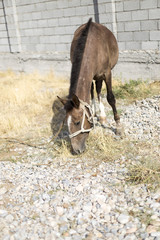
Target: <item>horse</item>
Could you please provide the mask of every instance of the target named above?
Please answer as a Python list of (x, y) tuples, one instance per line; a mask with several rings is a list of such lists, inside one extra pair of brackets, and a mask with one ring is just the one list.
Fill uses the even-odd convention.
[(90, 93), (91, 95), (92, 102), (94, 106), (94, 89), (93, 80), (95, 80), (97, 94), (99, 103), (100, 113), (100, 120), (103, 122), (105, 119), (105, 115), (104, 106), (101, 100), (100, 95), (103, 81), (105, 82), (107, 90), (107, 102), (111, 105), (113, 112), (115, 121), (118, 129), (120, 122), (120, 118), (117, 112), (116, 105), (116, 101), (114, 95), (112, 91), (112, 75), (111, 71), (116, 64), (118, 60), (119, 51), (117, 42), (115, 37), (111, 31), (103, 25), (93, 22), (91, 17), (88, 22), (82, 25), (75, 31), (73, 39), (71, 45), (70, 56), (72, 65), (71, 72), (70, 81), (69, 94), (67, 99), (63, 99), (58, 97), (64, 106), (66, 113), (66, 118), (68, 127), (69, 135), (71, 142), (72, 149), (74, 154), (79, 154), (83, 152), (86, 148), (85, 143), (90, 131), (94, 128), (94, 115), (93, 110), (90, 105)]

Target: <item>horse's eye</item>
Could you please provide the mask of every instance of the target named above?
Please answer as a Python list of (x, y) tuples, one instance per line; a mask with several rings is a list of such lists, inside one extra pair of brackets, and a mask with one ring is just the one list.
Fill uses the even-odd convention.
[(74, 123), (77, 127), (80, 123), (80, 121), (76, 122)]

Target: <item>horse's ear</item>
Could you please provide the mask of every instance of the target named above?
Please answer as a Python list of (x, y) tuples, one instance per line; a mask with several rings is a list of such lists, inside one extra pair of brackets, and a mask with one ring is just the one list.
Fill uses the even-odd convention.
[(72, 98), (72, 102), (75, 108), (79, 108), (80, 104), (79, 98), (74, 94), (73, 94)]
[(63, 99), (58, 96), (57, 97), (64, 106), (67, 102), (67, 100), (65, 99)]

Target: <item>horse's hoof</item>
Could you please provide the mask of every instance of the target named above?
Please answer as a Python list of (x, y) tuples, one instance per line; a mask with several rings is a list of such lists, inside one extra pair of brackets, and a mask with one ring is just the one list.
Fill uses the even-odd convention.
[(123, 128), (121, 126), (117, 126), (116, 129), (115, 134), (120, 137), (123, 138), (124, 134)]

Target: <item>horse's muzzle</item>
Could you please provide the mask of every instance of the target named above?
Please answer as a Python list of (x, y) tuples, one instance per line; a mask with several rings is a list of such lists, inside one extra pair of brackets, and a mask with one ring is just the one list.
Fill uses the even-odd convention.
[(72, 146), (72, 154), (74, 155), (78, 155), (84, 152), (86, 148), (84, 144), (82, 147), (78, 148), (73, 148)]

